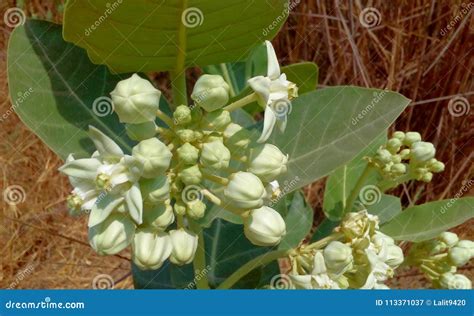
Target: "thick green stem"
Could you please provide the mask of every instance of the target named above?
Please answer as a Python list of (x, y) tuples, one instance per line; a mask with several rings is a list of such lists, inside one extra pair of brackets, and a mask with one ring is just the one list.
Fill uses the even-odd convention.
[(370, 165), (367, 165), (358, 180), (355, 186), (347, 200), (346, 206), (344, 210), (344, 214), (351, 212), (354, 203), (358, 196), (370, 173), (371, 169), (372, 169)]
[(230, 77), (229, 72), (225, 63), (221, 63), (220, 65), (223, 76), (225, 80), (228, 84), (230, 89), (230, 96), (233, 97), (236, 95), (236, 94), (233, 87), (233, 83)]
[(161, 111), (162, 110), (157, 110), (156, 115), (159, 119), (163, 121), (168, 127), (173, 128), (174, 124), (173, 120), (166, 114)]
[(198, 245), (196, 251), (195, 257), (193, 262), (195, 277), (195, 281), (197, 289), (210, 289), (209, 284), (207, 273), (208, 269), (206, 264), (205, 255), (205, 243), (204, 239), (203, 230), (201, 226), (194, 221), (190, 221), (190, 225), (192, 230), (198, 235)]
[(224, 106), (224, 110), (230, 111), (229, 112), (242, 107), (253, 102), (257, 100), (257, 95), (254, 93), (253, 93), (249, 95), (232, 103), (225, 107)]
[(243, 277), (245, 276), (257, 267), (264, 266), (277, 259), (288, 256), (291, 250), (276, 250), (264, 254), (257, 257), (251, 260), (242, 266), (224, 281), (219, 285), (217, 289), (229, 289)]
[(171, 77), (171, 81), (173, 101), (174, 107), (175, 108), (179, 105), (187, 105), (187, 95), (186, 78), (185, 69), (183, 68), (184, 69), (179, 69), (170, 73)]

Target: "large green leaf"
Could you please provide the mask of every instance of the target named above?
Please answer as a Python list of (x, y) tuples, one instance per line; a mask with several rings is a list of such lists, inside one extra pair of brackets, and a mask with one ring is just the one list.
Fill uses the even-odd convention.
[(94, 147), (87, 134), (88, 125), (93, 125), (113, 138), (120, 146), (126, 150), (130, 148), (123, 126), (112, 112), (112, 104), (108, 96), (117, 82), (124, 78), (110, 73), (105, 66), (97, 66), (92, 64), (83, 50), (71, 44), (67, 43), (62, 39), (61, 26), (49, 22), (34, 20), (28, 20), (24, 25), (15, 28), (11, 36), (8, 49), (8, 75), (10, 94), (13, 99), (31, 88), (32, 94), (24, 98), (20, 105), (14, 108), (23, 122), (55, 152), (64, 159), (70, 152), (80, 155), (90, 154)]
[[(367, 165), (367, 161), (365, 161), (363, 157), (372, 155), (380, 146), (386, 142), (386, 132), (384, 131), (381, 135), (374, 140), (371, 144), (364, 149), (350, 162), (338, 168), (331, 173), (326, 182), (324, 196), (323, 210), (326, 216), (331, 220), (335, 221), (339, 220), (343, 217), (347, 199), (352, 192), (359, 178), (362, 174)], [(370, 184), (376, 184), (379, 178), (378, 173), (374, 170), (365, 181), (365, 185)]]
[(366, 209), (370, 214), (377, 215), (381, 224), (391, 221), (394, 217), (401, 213), (402, 209), (401, 202), (400, 198), (390, 195), (384, 194), (380, 194), (369, 204), (371, 205), (366, 205)]
[(389, 222), (381, 227), (381, 231), (397, 240), (417, 241), (416, 242), (430, 239), (447, 230), (461, 224), (466, 221), (474, 217), (474, 197), (467, 197), (463, 198), (455, 198), (448, 200), (443, 200), (410, 207), (395, 217)]
[(206, 0), (178, 0), (156, 1), (142, 0), (114, 2), (107, 0), (96, 0), (94, 1), (68, 1), (65, 9), (64, 24), (64, 35), (65, 39), (85, 48), (94, 63), (107, 64), (114, 72), (143, 71), (159, 71), (179, 69), (181, 64), (186, 67), (214, 64), (245, 59), (251, 48), (267, 39), (273, 38), (287, 18), (285, 12), (288, 0), (269, 0), (265, 1), (239, 0), (214, 1)]
[(397, 93), (393, 92), (349, 86), (340, 86), (315, 91), (304, 94), (293, 101), (292, 111), (288, 117), (288, 123), (285, 133), (281, 134), (276, 130), (272, 134), (271, 142), (277, 145), (281, 150), (289, 155), (288, 172), (279, 178), (280, 183), (296, 183), (288, 191), (294, 190), (313, 182), (353, 159), (360, 151), (374, 141), (399, 115), (408, 104), (410, 100)]

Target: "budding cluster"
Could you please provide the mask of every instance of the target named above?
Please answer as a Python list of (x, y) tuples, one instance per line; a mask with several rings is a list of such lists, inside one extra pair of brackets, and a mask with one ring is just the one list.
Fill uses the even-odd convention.
[(331, 235), (322, 240), (309, 245), (301, 245), (290, 258), (292, 265), (290, 276), (294, 288), (311, 289), (346, 289), (350, 288), (367, 289), (382, 289), (388, 287), (383, 283), (393, 276), (394, 270), (403, 262), (404, 258), (401, 248), (397, 246), (392, 238), (378, 231), (378, 217), (368, 214), (366, 210), (355, 213), (348, 213), (340, 224)]
[(385, 179), (401, 182), (408, 181), (414, 179), (425, 182), (431, 182), (434, 173), (438, 173), (443, 171), (445, 167), (443, 163), (434, 158), (436, 151), (432, 143), (425, 142), (421, 140), (421, 135), (416, 132), (409, 132), (405, 133), (397, 130), (387, 142), (387, 143), (379, 148), (374, 156), (368, 158), (370, 165), (376, 168)]
[(456, 289), (472, 289), (472, 282), (466, 276), (456, 273), (458, 268), (463, 266), (469, 262), (474, 256), (474, 242), (467, 240), (459, 240), (458, 236), (454, 233), (448, 232), (443, 232), (437, 238), (413, 244), (409, 252), (407, 258), (407, 262), (421, 269), (432, 283), (435, 288)]

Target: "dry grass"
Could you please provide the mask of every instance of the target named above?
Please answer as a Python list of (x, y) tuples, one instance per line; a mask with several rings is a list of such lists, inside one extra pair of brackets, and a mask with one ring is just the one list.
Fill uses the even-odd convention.
[[(285, 64), (306, 60), (315, 61), (320, 67), (320, 86), (347, 84), (385, 88), (399, 91), (413, 100), (412, 106), (395, 122), (393, 129), (420, 131), (424, 138), (436, 144), (439, 159), (446, 162), (447, 170), (428, 185), (411, 184), (394, 191), (405, 203), (430, 201), (454, 196), (468, 179), (472, 179), (474, 136), (474, 121), (470, 113), (457, 117), (449, 114), (448, 102), (455, 95), (461, 94), (472, 103), (474, 95), (473, 79), (473, 45), (472, 12), (461, 17), (453, 28), (444, 35), (439, 32), (460, 14), (461, 1), (378, 1), (362, 4), (358, 1), (307, 1), (300, 3), (291, 14), (288, 22), (274, 43)], [(69, 189), (66, 179), (57, 172), (60, 161), (46, 146), (21, 123), (14, 113), (1, 123), (0, 136), (1, 141), (0, 158), (2, 176), (0, 180), (2, 191), (10, 185), (20, 185), (26, 193), (24, 202), (14, 206), (9, 205), (2, 199), (0, 203), (2, 210), (0, 234), (2, 259), (0, 263), (0, 288), (13, 286), (20, 288), (90, 288), (92, 280), (97, 274), (106, 273), (114, 277), (117, 288), (132, 288), (132, 282), (129, 276), (129, 253), (106, 258), (96, 255), (87, 244), (85, 219), (77, 220), (66, 216), (64, 201)], [(0, 23), (0, 73), (0, 113), (7, 113), (11, 106), (7, 91), (6, 72), (6, 45), (11, 29)], [(53, 1), (35, 0), (27, 3), (27, 15), (50, 16), (60, 19)], [(307, 195), (316, 212), (316, 221), (321, 220), (321, 199), (325, 181), (320, 181), (307, 188)], [(359, 13), (367, 6), (376, 7), (380, 13), (380, 24), (371, 28), (364, 28), (359, 21)], [(417, 271), (405, 271), (392, 283), (399, 287), (425, 286)], [(455, 229), (462, 237), (474, 239), (473, 220)], [(14, 0), (0, 3), (0, 15), (8, 8), (15, 6)], [(473, 267), (468, 267), (463, 271), (473, 279)]]

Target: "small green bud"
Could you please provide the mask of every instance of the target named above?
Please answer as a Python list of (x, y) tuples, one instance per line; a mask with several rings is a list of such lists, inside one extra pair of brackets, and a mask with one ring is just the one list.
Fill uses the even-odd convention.
[(470, 280), (465, 276), (461, 274), (443, 273), (445, 274), (442, 274), (439, 280), (439, 284), (441, 288), (450, 289), (470, 289), (472, 288), (472, 284)]
[(380, 162), (385, 163), (391, 162), (392, 156), (392, 154), (386, 149), (380, 148), (377, 150), (376, 157)]
[(239, 171), (239, 172), (232, 174), (229, 178), (229, 182), (224, 190), (224, 197), (232, 202), (234, 207), (245, 209), (253, 209), (260, 208), (263, 204), (263, 200), (267, 194), (264, 186), (259, 178), (255, 175), (251, 173)]
[(169, 233), (172, 246), (172, 250), (170, 258), (170, 261), (175, 264), (180, 265), (188, 264), (192, 262), (194, 258), (198, 243), (198, 236), (187, 229), (182, 228), (177, 230), (171, 230)]
[(400, 155), (396, 154), (392, 156), (392, 162), (395, 164), (399, 164), (402, 160)]
[(151, 138), (155, 136), (156, 134), (156, 127), (157, 127), (154, 121), (148, 121), (150, 122), (146, 122), (138, 124), (126, 124), (125, 129), (126, 127), (126, 132), (130, 139), (137, 141), (139, 141)]
[(103, 222), (102, 222), (89, 228), (89, 242), (92, 248), (100, 255), (113, 255), (123, 250), (131, 243), (135, 230), (135, 225), (132, 219), (119, 213), (109, 215)]
[(79, 216), (81, 213), (81, 209), (84, 202), (81, 197), (76, 194), (72, 194), (67, 197), (67, 205), (69, 210), (69, 214), (72, 216)]
[(429, 167), (430, 171), (435, 173), (439, 173), (444, 171), (445, 167), (444, 163), (440, 162), (442, 161), (436, 161), (430, 164)]
[(409, 147), (415, 143), (421, 141), (421, 135), (417, 132), (407, 132), (403, 141), (403, 143), (405, 146), (409, 146)]
[(196, 199), (187, 203), (187, 210), (186, 214), (190, 217), (194, 219), (198, 219), (202, 218), (205, 214), (206, 208), (206, 204), (200, 200)]
[(251, 148), (249, 156), (248, 171), (258, 176), (264, 181), (269, 182), (273, 180), (278, 176), (286, 172), (287, 168), (288, 156), (283, 154), (276, 145), (268, 144), (262, 144), (255, 147)]
[(181, 105), (176, 108), (176, 109), (173, 114), (173, 117), (176, 125), (185, 125), (190, 123), (192, 119), (191, 113), (191, 109), (187, 106), (185, 105)]
[(450, 248), (454, 246), (458, 243), (459, 239), (457, 235), (457, 234), (450, 232), (443, 232), (438, 236), (438, 240), (442, 241), (443, 242)]
[(392, 153), (394, 153), (398, 152), (401, 146), (402, 146), (402, 142), (397, 138), (392, 138), (390, 139), (389, 139), (386, 145), (387, 149)]
[(460, 267), (466, 264), (471, 258), (471, 254), (470, 250), (462, 247), (461, 247), (456, 246), (448, 250), (448, 257), (451, 263), (456, 266)]
[(184, 143), (190, 143), (195, 141), (195, 134), (193, 130), (187, 129), (180, 129), (176, 131), (176, 133), (180, 140)]
[(143, 79), (136, 74), (133, 74), (130, 78), (118, 82), (115, 88), (111, 93), (111, 95), (115, 111), (119, 117), (120, 122), (136, 124), (145, 122), (154, 121), (156, 117), (156, 112), (159, 108), (159, 100), (161, 96), (161, 92), (157, 89), (147, 80)]
[(192, 165), (196, 164), (199, 157), (199, 150), (195, 147), (189, 143), (185, 143), (177, 149), (177, 152), (179, 160), (185, 164)]
[(200, 162), (202, 165), (211, 169), (217, 170), (226, 169), (229, 165), (231, 154), (229, 150), (224, 145), (221, 141), (214, 141), (207, 143), (203, 144), (201, 153)]
[(457, 244), (456, 246), (461, 248), (468, 249), (470, 252), (470, 256), (473, 257), (474, 257), (474, 242), (470, 240), (460, 240)]
[(403, 141), (405, 138), (405, 133), (401, 131), (397, 131), (393, 133), (392, 137), (395, 138), (400, 139), (398, 140)]
[(174, 211), (177, 215), (185, 215), (186, 213), (186, 207), (184, 203), (176, 201), (173, 207)]
[(405, 174), (407, 169), (405, 164), (401, 163), (397, 163), (393, 165), (392, 165), (390, 169), (391, 172), (397, 175), (400, 175)]
[(203, 132), (199, 131), (194, 131), (194, 135), (195, 141), (202, 141), (204, 137), (204, 136)]
[(245, 235), (254, 245), (261, 246), (273, 246), (279, 244), (281, 240), (286, 234), (286, 226), (285, 222), (279, 213), (270, 207), (262, 206), (263, 207), (250, 211), (249, 216), (244, 221), (244, 231)]
[(230, 124), (232, 120), (231, 119), (230, 112), (225, 110), (220, 109), (206, 114), (203, 119), (202, 123), (202, 127), (204, 130), (217, 131), (222, 131)]
[(420, 180), (427, 183), (431, 181), (433, 177), (433, 173), (429, 172), (427, 172), (422, 175)]
[(172, 251), (172, 245), (168, 234), (161, 232), (156, 232), (151, 229), (145, 228), (137, 229), (132, 244), (132, 258), (135, 264), (142, 270), (152, 270), (160, 268), (164, 262), (170, 255)]
[(187, 185), (194, 185), (199, 184), (202, 180), (202, 174), (198, 166), (194, 165), (195, 166), (190, 166), (183, 169), (179, 174), (179, 176), (182, 182)]
[(155, 205), (156, 204), (160, 204), (166, 200), (168, 200), (170, 196), (170, 187), (168, 178), (164, 175), (149, 179), (141, 179), (140, 184), (141, 192), (145, 202)]
[(408, 159), (410, 155), (410, 149), (406, 148), (402, 150), (401, 150), (399, 154), (400, 158), (403, 160)]
[(352, 268), (353, 259), (351, 247), (338, 241), (332, 241), (324, 248), (323, 253), (324, 259), (328, 270), (336, 275), (342, 275), (347, 271)]
[(251, 141), (250, 132), (246, 129), (242, 128), (239, 124), (232, 123), (228, 125), (223, 134), (224, 136), (224, 142), (227, 147), (232, 150), (238, 150), (247, 148)]
[(143, 178), (151, 178), (159, 176), (164, 174), (169, 167), (172, 155), (170, 151), (166, 145), (156, 138), (150, 138), (142, 141), (138, 144), (132, 149), (132, 155), (143, 163)]
[(208, 112), (211, 112), (219, 109), (226, 105), (229, 99), (229, 94), (230, 88), (226, 81), (219, 75), (209, 75), (205, 74), (200, 77), (197, 81), (192, 92), (191, 97), (197, 105), (198, 105)]
[(153, 227), (160, 230), (164, 230), (170, 225), (174, 222), (175, 218), (173, 211), (173, 209), (170, 204), (168, 199), (168, 201), (162, 203), (157, 205), (149, 205), (145, 204), (143, 212), (143, 221), (144, 225)]
[(436, 151), (432, 143), (419, 141), (412, 145), (411, 150), (411, 158), (416, 162), (424, 162), (428, 161), (434, 157)]

